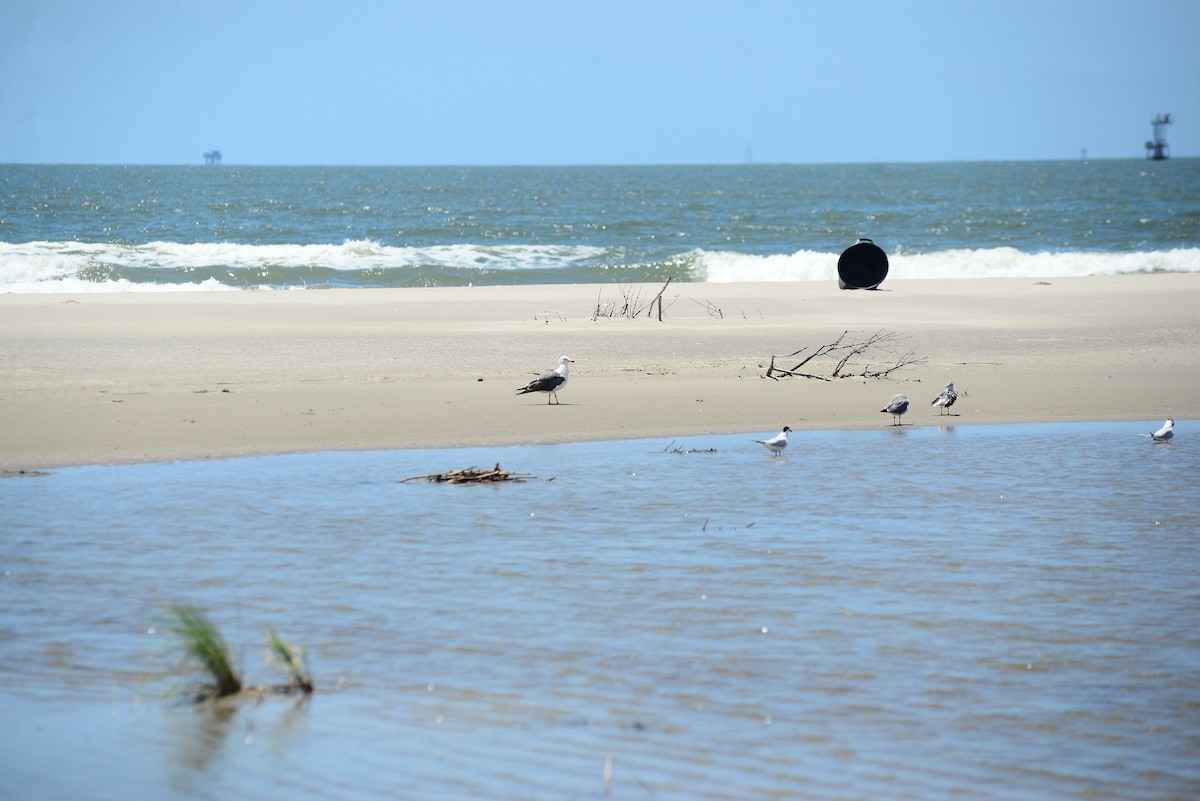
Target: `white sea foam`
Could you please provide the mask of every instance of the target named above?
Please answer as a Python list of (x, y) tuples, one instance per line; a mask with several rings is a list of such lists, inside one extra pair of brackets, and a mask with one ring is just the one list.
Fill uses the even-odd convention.
[[(583, 245), (484, 245), (468, 243), (418, 247), (391, 246), (368, 240), (352, 240), (337, 244), (270, 244), (149, 242), (141, 245), (72, 242), (0, 243), (0, 292), (59, 292), (204, 291), (267, 286), (301, 288), (319, 271), (379, 273), (370, 278), (369, 285), (400, 286), (416, 271), (443, 270), (464, 273), (483, 270), (511, 273), (511, 283), (522, 283), (521, 273), (536, 270), (575, 270), (574, 280), (610, 281), (612, 267), (649, 266), (672, 271), (688, 264), (694, 271), (688, 278), (718, 282), (777, 282), (836, 281), (839, 254), (805, 249), (789, 254), (758, 255), (739, 252), (699, 250), (657, 261), (640, 254)], [(943, 279), (1001, 277), (1060, 277), (1162, 272), (1200, 272), (1200, 248), (1126, 253), (1098, 252), (1027, 253), (1005, 247), (889, 254), (889, 278)]]
[(593, 258), (605, 252), (603, 248), (584, 246), (538, 245), (516, 245), (490, 246), (463, 244), (421, 247), (385, 246), (370, 240), (352, 240), (339, 244), (287, 244), (255, 245), (231, 243), (185, 243), (156, 241), (136, 246), (100, 243), (60, 242), (0, 243), (0, 266), (7, 267), (17, 262), (39, 269), (50, 269), (70, 272), (96, 264), (109, 264), (143, 268), (173, 270), (216, 265), (246, 268), (265, 267), (291, 268), (318, 265), (327, 269), (355, 270), (431, 264), (450, 266), (476, 266), (512, 270), (560, 266), (565, 262)]
[(0, 281), (0, 293), (25, 294), (44, 293), (77, 294), (142, 292), (197, 292), (240, 291), (242, 287), (229, 286), (210, 277), (198, 282), (176, 283), (139, 283), (123, 279), (100, 281), (92, 281), (71, 277), (56, 280), (32, 282), (16, 282)]
[[(212, 273), (243, 273), (256, 278), (264, 285), (303, 286), (303, 280), (288, 273), (308, 268), (338, 271), (390, 270), (416, 268), (512, 271), (565, 268), (596, 260), (607, 252), (602, 248), (588, 246), (455, 244), (423, 247), (386, 246), (370, 240), (352, 240), (339, 244), (289, 244), (255, 245), (231, 243), (185, 243), (157, 241), (135, 246), (103, 243), (63, 242), (33, 242), (18, 244), (0, 242), (0, 292), (55, 292), (155, 290), (210, 291), (215, 288), (241, 288), (225, 284)], [(145, 281), (131, 280), (119, 275), (123, 270), (149, 274)], [(177, 280), (200, 272), (209, 276), (191, 282)]]
[[(1028, 254), (1009, 247), (971, 250), (951, 250), (922, 254), (889, 254), (889, 278), (932, 279), (1016, 277), (1063, 277), (1165, 272), (1200, 272), (1200, 248), (1183, 248), (1166, 251), (1123, 253), (1064, 252)], [(698, 251), (696, 255), (700, 271), (713, 282), (837, 281), (838, 254), (801, 250), (789, 255), (755, 255), (733, 252)]]
[(170, 269), (181, 269), (196, 265), (221, 265), (246, 268), (291, 268), (315, 266), (335, 270), (385, 269), (418, 266), (472, 267), (505, 270), (516, 270), (561, 266), (565, 263), (592, 257), (604, 250), (597, 248), (570, 246), (537, 246), (509, 245), (490, 247), (471, 244), (460, 244), (420, 247), (386, 246), (370, 240), (350, 240), (339, 245), (315, 244), (253, 245), (225, 243), (200, 243), (190, 244), (155, 242), (136, 249), (135, 259), (144, 260), (145, 265)]

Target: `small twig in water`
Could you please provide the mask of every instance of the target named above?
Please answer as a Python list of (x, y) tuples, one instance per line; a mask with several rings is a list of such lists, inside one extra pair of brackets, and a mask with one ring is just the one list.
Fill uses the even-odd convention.
[(681, 454), (704, 453), (715, 453), (718, 451), (714, 448), (704, 449), (696, 449), (680, 447), (674, 447), (676, 440), (672, 440), (670, 444), (665, 447), (662, 452), (666, 453)]

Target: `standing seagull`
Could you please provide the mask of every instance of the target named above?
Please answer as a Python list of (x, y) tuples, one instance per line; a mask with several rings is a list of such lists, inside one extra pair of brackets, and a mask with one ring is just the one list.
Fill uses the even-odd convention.
[(939, 408), (939, 415), (946, 411), (956, 402), (958, 395), (954, 388), (953, 383), (949, 383), (936, 398), (931, 401), (931, 405)]
[(1168, 418), (1159, 430), (1150, 434), (1150, 436), (1154, 441), (1161, 442), (1169, 441), (1173, 436), (1174, 419)]
[(567, 383), (569, 371), (569, 364), (573, 361), (564, 355), (560, 357), (558, 367), (551, 372), (547, 373), (532, 381), (524, 387), (516, 390), (517, 394), (523, 394), (535, 392), (542, 392), (547, 393), (548, 405), (553, 397), (555, 405), (559, 403), (557, 394)]
[(905, 394), (896, 394), (891, 398), (886, 407), (879, 411), (892, 414), (895, 417), (893, 425), (901, 425), (900, 420), (901, 416), (908, 410), (909, 400)]
[(781, 432), (777, 435), (767, 440), (753, 440), (764, 446), (774, 454), (779, 454), (787, 447), (788, 441), (788, 434), (791, 430), (790, 427), (784, 426)]

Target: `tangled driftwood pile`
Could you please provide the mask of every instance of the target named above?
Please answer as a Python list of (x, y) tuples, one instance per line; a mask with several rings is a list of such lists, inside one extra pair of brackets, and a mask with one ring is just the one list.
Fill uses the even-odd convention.
[(676, 440), (672, 440), (670, 444), (663, 449), (663, 453), (683, 454), (704, 453), (715, 453), (718, 451), (714, 448), (702, 449), (690, 448), (686, 448), (682, 446), (675, 446)]
[[(894, 354), (904, 337), (900, 334), (880, 330), (862, 339), (851, 335), (856, 332), (845, 331), (833, 341), (815, 347), (807, 346), (781, 358), (802, 358), (799, 362), (789, 369), (776, 366), (776, 356), (772, 355), (765, 377), (778, 381), (780, 377), (798, 377), (826, 381), (856, 377), (881, 379), (889, 377), (891, 373), (909, 366), (926, 363), (926, 358), (917, 356), (915, 349), (908, 349), (898, 357)], [(880, 351), (887, 355), (887, 361), (882, 366), (874, 366), (869, 363), (860, 368), (851, 365), (852, 361)], [(824, 357), (838, 358), (827, 376), (807, 371), (817, 367)], [(811, 362), (814, 368), (806, 368)]]
[(403, 479), (399, 483), (422, 480), (439, 483), (450, 483), (454, 484), (469, 483), (485, 483), (515, 481), (524, 481), (532, 478), (531, 474), (503, 470), (498, 461), (491, 470), (483, 470), (473, 467), (443, 473), (415, 476)]

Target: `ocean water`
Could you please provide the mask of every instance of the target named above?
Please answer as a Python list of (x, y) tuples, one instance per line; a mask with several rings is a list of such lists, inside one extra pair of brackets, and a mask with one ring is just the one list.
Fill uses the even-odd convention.
[(939, 279), (988, 276), (1059, 277), (1099, 274), (1200, 271), (1200, 158), (1163, 161), (1130, 160), (848, 165), (768, 165), (596, 167), (317, 167), (0, 165), (0, 292), (46, 292), (425, 286), (682, 281), (835, 281), (837, 256), (861, 237), (870, 238), (890, 255), (890, 277)]
[[(0, 797), (19, 799), (831, 799), (1192, 799), (1200, 797), (1200, 484), (1199, 421), (1179, 420), (1173, 443), (1150, 442), (1154, 422), (995, 426), (934, 425), (867, 431), (795, 432), (784, 456), (773, 456), (744, 436), (428, 451), (311, 454), (147, 465), (72, 468), (0, 480)], [(167, 606), (178, 601), (199, 606), (222, 628), (249, 683), (277, 680), (262, 658), (262, 626), (305, 648), (316, 677), (316, 695), (193, 708), (182, 702), (177, 646), (166, 632)], [(452, 487), (402, 478), (495, 463), (533, 475), (524, 483)]]
[[(786, 455), (774, 457), (742, 436), (440, 451), (332, 453), (59, 470), (0, 481), (0, 798), (627, 799), (1192, 799), (1200, 797), (1200, 595), (1197, 421), (1179, 421), (1174, 443), (1150, 443), (1155, 422), (797, 432)], [(501, 168), (143, 167), (0, 165), (0, 292), (192, 291), (660, 281), (834, 281), (839, 252), (866, 236), (889, 252), (892, 279), (1200, 272), (1200, 159), (907, 165), (773, 165)], [(309, 653), (319, 689), (309, 701), (280, 698), (190, 708), (166, 616), (174, 601), (205, 608), (225, 633), (250, 684), (278, 680), (261, 656), (265, 624)], [(494, 462), (534, 474), (527, 483), (454, 488), (400, 478)]]

